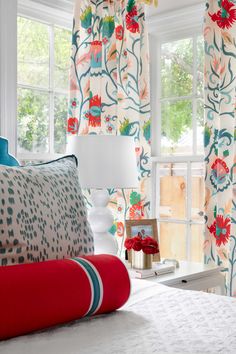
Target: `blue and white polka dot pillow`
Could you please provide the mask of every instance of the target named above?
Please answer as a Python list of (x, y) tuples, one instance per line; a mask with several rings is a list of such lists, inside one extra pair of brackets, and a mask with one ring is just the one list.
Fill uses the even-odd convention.
[(87, 211), (78, 178), (77, 167), (77, 161), (75, 156), (67, 156), (55, 161), (39, 165), (20, 167), (9, 167), (0, 165), (0, 265), (11, 265), (19, 263), (28, 263), (54, 259), (69, 258), (87, 254), (93, 254), (94, 247), (93, 240), (93, 236), (87, 218)]

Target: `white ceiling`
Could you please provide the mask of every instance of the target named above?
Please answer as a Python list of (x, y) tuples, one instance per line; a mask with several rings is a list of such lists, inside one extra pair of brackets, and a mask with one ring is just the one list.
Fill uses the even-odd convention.
[[(180, 9), (185, 8), (192, 5), (201, 4), (205, 2), (205, 0), (159, 0), (159, 4), (157, 9), (152, 6), (147, 6), (147, 17), (151, 16), (161, 14)], [(75, 0), (30, 0), (36, 2), (37, 2), (54, 7), (55, 8), (63, 9), (69, 12), (72, 12), (73, 6)]]
[[(180, 10), (190, 6), (193, 6), (199, 4), (203, 4), (205, 0), (159, 0), (158, 3), (159, 3), (157, 8), (156, 8), (152, 6), (146, 6), (146, 13), (147, 17), (158, 16), (159, 14), (162, 15), (176, 10)], [(75, 0), (29, 0), (31, 1), (40, 3), (60, 10), (65, 11), (72, 14), (73, 10), (73, 7)]]
[(206, 1), (204, 0), (158, 0), (159, 3), (157, 8), (147, 6), (147, 16), (151, 16), (165, 13), (176, 10), (184, 9), (184, 8), (195, 5), (204, 3)]

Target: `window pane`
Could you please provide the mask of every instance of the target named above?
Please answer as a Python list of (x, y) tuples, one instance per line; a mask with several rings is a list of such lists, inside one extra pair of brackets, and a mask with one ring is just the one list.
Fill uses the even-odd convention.
[(203, 253), (204, 233), (204, 225), (192, 225), (191, 228), (191, 261), (198, 262), (203, 262), (204, 257)]
[(186, 192), (187, 194), (186, 185), (186, 180), (187, 168), (186, 164), (182, 163), (177, 163), (175, 164), (163, 164), (160, 169), (160, 217), (163, 218), (186, 219)]
[(33, 85), (48, 87), (49, 83), (49, 28), (47, 25), (34, 21), (20, 17), (18, 17), (18, 83), (22, 84)]
[(68, 101), (67, 100), (67, 96), (61, 95), (56, 95), (54, 99), (54, 152), (56, 153), (60, 153), (64, 154), (66, 150), (66, 129)]
[(167, 223), (161, 222), (160, 225), (160, 250), (161, 258), (171, 258), (179, 260), (186, 260), (186, 225), (181, 224)]
[(192, 163), (192, 189), (191, 187), (192, 193), (192, 213), (191, 217), (194, 222), (196, 221), (199, 222), (204, 222), (204, 200), (205, 194), (204, 173), (204, 164), (199, 162), (200, 163)]
[(204, 134), (203, 136), (204, 130), (204, 104), (203, 100), (199, 100), (201, 99), (197, 100), (197, 139), (197, 154), (199, 154), (203, 155), (204, 153)]
[(204, 43), (203, 36), (199, 36), (197, 39), (197, 93), (202, 96), (203, 95), (204, 81)]
[(162, 97), (181, 96), (188, 95), (192, 93), (193, 85), (193, 38), (184, 39), (173, 42), (163, 44), (161, 50), (161, 73), (162, 93)]
[(49, 95), (35, 90), (23, 89), (18, 89), (18, 153), (25, 153), (30, 152), (39, 153), (48, 152), (49, 140)]
[(173, 103), (166, 102), (162, 104), (162, 131), (161, 150), (162, 154), (192, 154), (192, 102), (188, 100), (181, 100)]
[(55, 44), (54, 53), (55, 58), (54, 85), (55, 89), (63, 89), (67, 90), (69, 86), (69, 61), (71, 49), (71, 32), (67, 30), (57, 27), (55, 27), (54, 36), (54, 46)]

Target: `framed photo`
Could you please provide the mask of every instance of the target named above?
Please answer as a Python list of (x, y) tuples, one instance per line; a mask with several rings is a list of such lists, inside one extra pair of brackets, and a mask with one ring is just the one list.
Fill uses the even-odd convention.
[[(126, 232), (127, 238), (134, 237), (138, 235), (139, 234), (141, 234), (142, 238), (144, 238), (148, 236), (153, 237), (157, 242), (159, 245), (158, 237), (157, 224), (157, 220), (155, 219), (145, 219), (141, 220), (126, 220), (125, 225), (126, 223)], [(158, 253), (153, 255), (153, 261), (158, 262), (160, 261), (160, 252)], [(131, 262), (131, 253), (132, 252), (128, 251), (128, 261)]]

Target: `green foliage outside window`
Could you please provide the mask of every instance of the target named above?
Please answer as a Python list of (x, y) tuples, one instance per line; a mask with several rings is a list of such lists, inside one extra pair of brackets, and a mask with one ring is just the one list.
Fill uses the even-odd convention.
[[(183, 136), (183, 134), (188, 132), (192, 129), (193, 107), (193, 98), (199, 97), (195, 114), (196, 114), (197, 123), (198, 127), (203, 126), (203, 106), (200, 99), (203, 93), (203, 41), (202, 37), (198, 37), (196, 41), (196, 58), (194, 58), (193, 38), (189, 38), (173, 42), (169, 42), (162, 45), (161, 68), (161, 85), (162, 105), (161, 109), (162, 115), (162, 137), (165, 137), (167, 142), (169, 143), (169, 148), (168, 152), (173, 152), (177, 149), (178, 143)], [(186, 96), (193, 96), (187, 100)], [(194, 74), (194, 62), (196, 68)]]
[[(38, 22), (20, 17), (18, 17), (18, 152), (23, 153), (31, 152), (38, 153), (42, 153), (49, 152), (50, 138), (54, 143), (54, 151), (50, 152), (61, 153), (65, 152), (67, 108), (69, 66), (71, 33), (67, 30), (56, 26), (52, 27)], [(50, 55), (50, 41), (54, 41), (54, 53)], [(54, 119), (53, 126), (54, 134), (50, 127), (50, 119)]]

